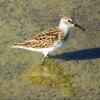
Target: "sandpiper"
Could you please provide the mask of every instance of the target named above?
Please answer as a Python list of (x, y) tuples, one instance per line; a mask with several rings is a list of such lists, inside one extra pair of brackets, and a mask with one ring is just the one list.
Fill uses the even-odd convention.
[(33, 37), (31, 39), (16, 43), (13, 44), (12, 48), (19, 48), (28, 50), (32, 51), (41, 52), (44, 56), (42, 60), (43, 61), (45, 61), (45, 59), (49, 53), (54, 51), (59, 48), (61, 48), (64, 43), (65, 43), (68, 38), (65, 37), (67, 37), (69, 33), (69, 29), (75, 26), (81, 28), (79, 29), (85, 30), (84, 28), (77, 24), (76, 24), (72, 18), (64, 17), (62, 18), (61, 18), (60, 22), (58, 26), (59, 27), (50, 28), (39, 33), (33, 35)]

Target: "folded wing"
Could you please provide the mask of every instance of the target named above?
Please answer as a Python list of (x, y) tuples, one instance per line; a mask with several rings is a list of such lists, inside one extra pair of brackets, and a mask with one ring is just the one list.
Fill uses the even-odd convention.
[(32, 39), (23, 41), (21, 42), (16, 43), (13, 45), (18, 45), (23, 46), (35, 48), (45, 48), (52, 47), (55, 43), (56, 42), (58, 41), (59, 36), (59, 32), (60, 32), (62, 31), (57, 28), (53, 28), (43, 31), (40, 33), (33, 35)]

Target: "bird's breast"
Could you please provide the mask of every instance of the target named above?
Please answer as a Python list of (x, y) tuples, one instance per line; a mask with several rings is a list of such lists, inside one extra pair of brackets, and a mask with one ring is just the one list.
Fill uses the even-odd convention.
[(64, 45), (67, 40), (68, 40), (69, 34), (67, 34), (67, 35), (60, 39), (54, 46), (55, 49), (60, 48)]

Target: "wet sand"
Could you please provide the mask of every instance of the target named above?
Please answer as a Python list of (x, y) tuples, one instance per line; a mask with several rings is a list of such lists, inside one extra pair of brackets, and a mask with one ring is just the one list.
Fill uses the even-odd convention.
[[(79, 1), (80, 0), (60, 0), (62, 1), (56, 0), (0, 0), (0, 100), (100, 100), (100, 25), (100, 21), (99, 12), (100, 4), (99, 0), (86, 0), (88, 1), (83, 0)], [(47, 79), (44, 76), (41, 78), (39, 73), (41, 73), (39, 65), (43, 55), (35, 52), (30, 52), (25, 50), (17, 49), (13, 49), (9, 47), (14, 42), (26, 39), (31, 37), (35, 33), (37, 33), (44, 29), (51, 27), (55, 27), (58, 23), (61, 16), (66, 16), (64, 15), (74, 17), (75, 21), (81, 25), (81, 26), (85, 27), (86, 31), (82, 31), (76, 28), (71, 30), (72, 34), (67, 42), (64, 47), (51, 54), (50, 58), (44, 66), (46, 66), (51, 76)], [(33, 70), (36, 66), (38, 67), (34, 71), (38, 77), (32, 78), (34, 77), (28, 78), (24, 78), (17, 73), (26, 74), (27, 75), (31, 75), (32, 71), (28, 71), (32, 68)], [(59, 83), (61, 86), (63, 82), (68, 83), (65, 87), (69, 86), (70, 88), (63, 88), (68, 92), (64, 92), (54, 85)], [(68, 78), (64, 81), (62, 70), (64, 70)], [(76, 95), (71, 95), (70, 96), (71, 91), (74, 91)], [(47, 72), (43, 72), (43, 75), (47, 74)], [(53, 78), (52, 80), (49, 80), (49, 78)], [(56, 73), (61, 73), (60, 75)], [(53, 77), (52, 74), (55, 76)], [(48, 64), (49, 61), (49, 66)]]

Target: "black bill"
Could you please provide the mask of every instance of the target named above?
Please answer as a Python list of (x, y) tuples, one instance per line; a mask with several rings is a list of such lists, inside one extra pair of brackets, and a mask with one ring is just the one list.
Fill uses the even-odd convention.
[(86, 29), (81, 26), (75, 23), (75, 26), (83, 30), (84, 32), (85, 30)]

